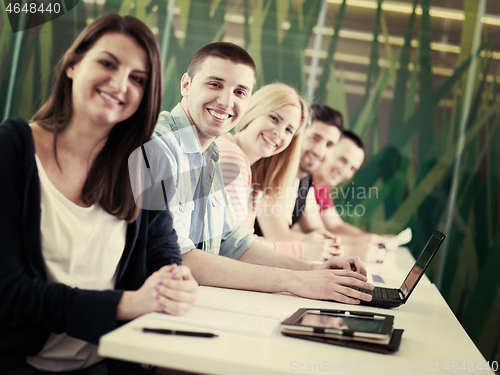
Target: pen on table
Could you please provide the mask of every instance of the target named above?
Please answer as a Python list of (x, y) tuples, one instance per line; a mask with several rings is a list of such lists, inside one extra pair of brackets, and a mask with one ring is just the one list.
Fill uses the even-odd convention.
[(216, 334), (204, 332), (183, 331), (181, 330), (160, 329), (158, 328), (149, 328), (145, 327), (141, 330), (144, 332), (148, 332), (161, 334), (172, 335), (188, 336), (197, 337), (204, 337), (209, 338), (218, 337), (218, 335)]

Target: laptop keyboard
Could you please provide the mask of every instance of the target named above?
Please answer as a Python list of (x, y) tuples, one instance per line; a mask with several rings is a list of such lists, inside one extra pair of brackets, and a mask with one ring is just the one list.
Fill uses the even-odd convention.
[(376, 286), (374, 290), (367, 290), (355, 287), (351, 287), (356, 290), (373, 296), (373, 298), (382, 299), (398, 299), (399, 297), (396, 292), (395, 290), (385, 288), (377, 287)]

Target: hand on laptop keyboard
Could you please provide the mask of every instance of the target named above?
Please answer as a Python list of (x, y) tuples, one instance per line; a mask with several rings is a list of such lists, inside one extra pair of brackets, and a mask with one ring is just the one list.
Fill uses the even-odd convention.
[(353, 271), (365, 276), (367, 275), (366, 268), (362, 262), (359, 257), (351, 257), (342, 259), (337, 257), (329, 259), (323, 263), (319, 265), (319, 269), (344, 269)]

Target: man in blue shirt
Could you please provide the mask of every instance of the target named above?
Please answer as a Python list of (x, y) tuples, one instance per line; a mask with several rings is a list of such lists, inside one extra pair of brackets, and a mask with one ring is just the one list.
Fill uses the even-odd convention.
[(356, 305), (361, 300), (370, 300), (371, 296), (349, 288), (354, 286), (366, 289), (374, 289), (372, 285), (366, 282), (366, 270), (357, 257), (343, 260), (336, 258), (322, 264), (312, 264), (271, 250), (234, 224), (234, 215), (224, 189), (218, 149), (214, 142), (215, 138), (228, 132), (242, 116), (249, 104), (256, 78), (255, 64), (249, 54), (243, 49), (231, 43), (218, 42), (205, 46), (194, 55), (181, 81), (182, 100), (170, 113), (165, 111), (160, 114), (153, 139), (132, 157), (130, 163), (144, 163), (143, 175), (130, 177), (142, 181), (142, 188), (134, 187), (136, 197), (148, 190), (154, 199), (144, 199), (145, 202), (156, 202), (150, 209), (164, 208), (167, 201), (171, 212), (183, 256), (183, 264), (188, 266), (196, 280), (203, 285), (269, 292), (288, 292), (304, 297), (335, 300)]

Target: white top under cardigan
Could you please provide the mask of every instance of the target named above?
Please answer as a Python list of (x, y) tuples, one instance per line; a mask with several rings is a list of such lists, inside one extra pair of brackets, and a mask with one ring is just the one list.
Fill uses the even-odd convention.
[[(61, 193), (52, 183), (45, 172), (37, 154), (36, 159), (39, 174), (41, 194), (41, 234), (42, 252), (45, 263), (48, 282), (61, 283), (82, 289), (97, 290), (114, 289), (116, 272), (125, 246), (127, 223), (106, 212), (97, 204), (87, 207), (78, 206)], [(102, 360), (97, 354), (97, 346), (75, 338), (69, 337), (66, 333), (58, 334), (51, 333), (44, 347), (37, 356), (27, 357), (27, 362), (39, 370), (48, 371), (70, 371), (88, 367)]]

